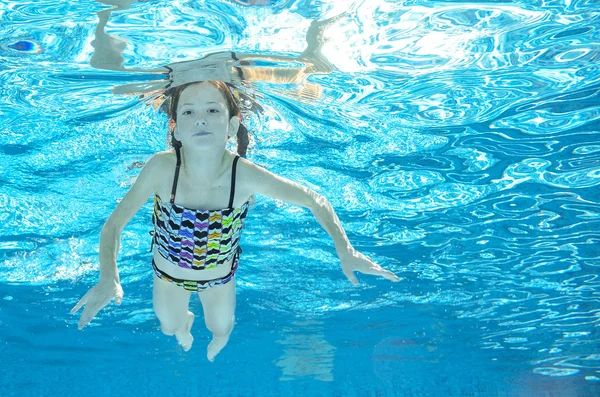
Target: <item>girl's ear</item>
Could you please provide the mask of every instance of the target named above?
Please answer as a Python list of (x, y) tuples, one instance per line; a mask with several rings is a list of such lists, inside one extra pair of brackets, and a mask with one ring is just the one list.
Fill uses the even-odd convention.
[(175, 138), (175, 139), (179, 140), (179, 139), (176, 126), (176, 123), (172, 118), (169, 122), (169, 129), (172, 133)]
[(230, 138), (236, 136), (240, 125), (240, 121), (238, 116), (232, 116), (230, 120), (229, 125), (229, 129), (228, 138)]

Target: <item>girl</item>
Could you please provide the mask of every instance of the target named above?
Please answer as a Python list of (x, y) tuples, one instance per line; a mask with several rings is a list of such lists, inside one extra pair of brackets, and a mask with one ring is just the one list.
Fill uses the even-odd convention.
[[(332, 238), (345, 275), (354, 285), (358, 283), (353, 271), (382, 276), (392, 281), (400, 281), (397, 276), (376, 264), (353, 248), (328, 200), (314, 191), (277, 175), (226, 149), (227, 141), (240, 132), (247, 135), (246, 128), (241, 128), (239, 106), (228, 85), (215, 80), (182, 84), (166, 91), (171, 139), (174, 150), (157, 153), (148, 160), (131, 188), (112, 213), (102, 228), (100, 239), (100, 279), (72, 309), (71, 314), (85, 306), (77, 327), (81, 329), (114, 298), (118, 306), (124, 298), (116, 262), (122, 230), (150, 196), (154, 194), (153, 281), (153, 306), (163, 334), (174, 336), (186, 352), (191, 348), (193, 340), (190, 331), (195, 317), (188, 309), (191, 292), (197, 292), (202, 304), (206, 326), (214, 335), (207, 349), (207, 357), (211, 362), (227, 343), (235, 322), (236, 287), (235, 276), (241, 250), (239, 244), (251, 196), (257, 193), (308, 208)], [(238, 152), (246, 154), (247, 137), (238, 135)]]

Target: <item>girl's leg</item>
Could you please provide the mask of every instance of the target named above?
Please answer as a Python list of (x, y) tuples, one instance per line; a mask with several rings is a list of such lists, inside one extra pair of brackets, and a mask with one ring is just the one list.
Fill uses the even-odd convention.
[(188, 309), (191, 292), (184, 289), (175, 284), (159, 278), (154, 274), (153, 299), (153, 305), (155, 313), (161, 324), (160, 328), (163, 333), (170, 336), (175, 335), (180, 344), (186, 352), (191, 348), (193, 342), (193, 338), (190, 332), (194, 319), (194, 315)]
[(223, 348), (227, 343), (235, 322), (236, 288), (235, 275), (228, 283), (209, 288), (198, 293), (203, 307), (204, 315), (207, 328), (212, 332), (213, 338), (207, 349), (207, 358), (212, 362), (214, 358)]

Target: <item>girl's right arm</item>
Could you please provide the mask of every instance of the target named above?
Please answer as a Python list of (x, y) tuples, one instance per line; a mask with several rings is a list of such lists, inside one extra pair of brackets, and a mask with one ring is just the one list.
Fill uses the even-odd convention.
[(155, 190), (155, 184), (162, 170), (161, 162), (163, 163), (160, 153), (150, 158), (141, 171), (135, 182), (128, 192), (120, 202), (104, 224), (100, 237), (100, 253), (99, 257), (100, 265), (100, 277), (98, 283), (88, 291), (72, 309), (70, 313), (76, 313), (84, 304), (85, 306), (78, 325), (80, 330), (91, 321), (94, 316), (114, 298), (117, 305), (121, 304), (123, 293), (116, 264), (120, 243), (120, 236), (123, 229), (144, 204), (148, 198)]
[(155, 192), (155, 184), (160, 168), (160, 153), (151, 157), (144, 166), (136, 180), (130, 189), (117, 206), (105, 223), (101, 231), (99, 248), (100, 276), (100, 281), (107, 280), (113, 280), (119, 283), (119, 275), (116, 265), (116, 261), (120, 245), (121, 232), (131, 219), (135, 215), (148, 199), (151, 194)]

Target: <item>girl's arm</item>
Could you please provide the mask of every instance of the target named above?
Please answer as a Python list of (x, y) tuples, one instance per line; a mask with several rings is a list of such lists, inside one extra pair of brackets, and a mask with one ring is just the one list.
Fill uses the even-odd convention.
[(116, 304), (121, 305), (123, 293), (116, 264), (117, 255), (119, 250), (121, 232), (130, 219), (135, 215), (155, 189), (154, 182), (159, 175), (161, 159), (161, 154), (152, 157), (143, 168), (134, 184), (109, 217), (101, 230), (99, 255), (100, 267), (100, 279), (78, 302), (71, 310), (71, 314), (76, 312), (85, 305), (78, 324), (78, 330), (83, 329), (101, 309), (114, 299)]
[(362, 254), (354, 249), (349, 241), (338, 217), (328, 200), (323, 196), (310, 189), (283, 177), (276, 175), (261, 167), (248, 161), (244, 161), (244, 179), (255, 192), (280, 200), (292, 203), (310, 209), (317, 220), (332, 238), (338, 255), (341, 261), (343, 272), (352, 283), (356, 285), (358, 281), (352, 272), (357, 271), (362, 273), (382, 276), (392, 281), (401, 280), (393, 273), (384, 269)]
[(117, 206), (105, 223), (101, 231), (100, 238), (99, 258), (100, 266), (100, 280), (108, 280), (112, 279), (119, 282), (119, 277), (116, 262), (117, 257), (120, 246), (120, 239), (121, 233), (125, 226), (144, 204), (148, 198), (155, 190), (154, 182), (160, 170), (161, 154), (157, 154), (150, 158), (144, 166), (136, 180), (130, 189)]

